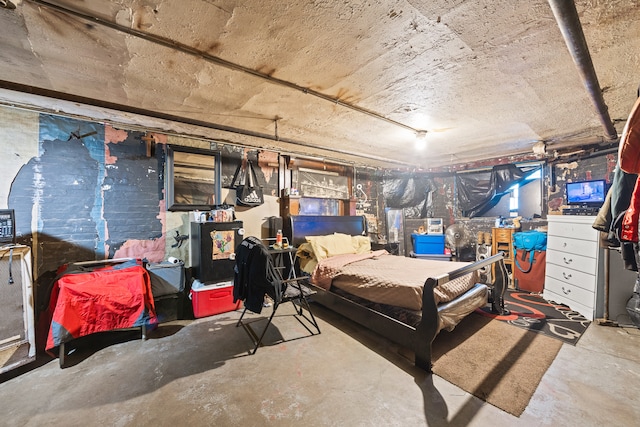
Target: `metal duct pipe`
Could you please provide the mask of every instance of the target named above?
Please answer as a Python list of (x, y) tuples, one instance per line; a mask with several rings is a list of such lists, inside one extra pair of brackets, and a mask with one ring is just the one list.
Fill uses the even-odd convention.
[(566, 0), (548, 0), (563, 37), (574, 62), (578, 68), (579, 73), (597, 111), (601, 122), (605, 130), (605, 137), (610, 140), (615, 140), (618, 136), (608, 112), (591, 58), (581, 25), (574, 1)]

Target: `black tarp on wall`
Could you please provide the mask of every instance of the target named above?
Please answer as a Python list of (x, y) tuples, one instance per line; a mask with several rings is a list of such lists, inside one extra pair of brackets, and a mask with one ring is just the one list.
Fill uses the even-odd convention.
[(383, 187), (383, 194), (386, 208), (403, 209), (412, 208), (420, 212), (420, 218), (433, 217), (433, 211), (432, 207), (433, 203), (433, 193), (437, 188), (432, 179), (426, 176), (412, 175), (390, 177), (384, 178)]
[(503, 195), (507, 193), (512, 186), (521, 182), (536, 169), (523, 170), (513, 164), (494, 166), (491, 171), (460, 174), (456, 176), (457, 180), (458, 206), (463, 216), (471, 218), (482, 214), (492, 208), (500, 199)]

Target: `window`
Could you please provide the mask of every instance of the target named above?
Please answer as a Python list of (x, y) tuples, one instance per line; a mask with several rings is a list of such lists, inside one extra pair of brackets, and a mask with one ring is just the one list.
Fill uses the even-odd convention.
[(165, 174), (166, 178), (166, 194), (167, 210), (174, 211), (199, 210), (208, 210), (220, 203), (221, 191), (221, 163), (219, 151), (210, 150), (187, 147), (168, 145), (166, 152)]
[[(510, 213), (510, 217), (514, 217), (523, 216), (520, 212), (523, 207), (526, 211), (524, 216), (530, 217), (536, 213), (540, 214), (540, 211), (534, 212), (538, 201), (535, 197), (536, 192), (541, 191), (537, 188), (541, 185), (541, 169), (538, 169), (526, 177), (524, 182), (514, 185), (511, 189), (511, 195), (509, 203)], [(520, 188), (537, 179), (538, 186), (531, 185), (525, 189), (534, 191), (525, 193), (526, 199), (524, 202), (530, 202), (533, 198), (535, 205), (532, 207), (528, 205), (521, 205), (520, 194)]]
[(500, 200), (496, 205), (481, 216), (486, 217), (501, 216), (507, 218), (514, 218), (519, 216), (527, 218), (542, 214), (542, 171), (539, 167), (527, 175), (521, 182), (510, 187), (505, 195)]

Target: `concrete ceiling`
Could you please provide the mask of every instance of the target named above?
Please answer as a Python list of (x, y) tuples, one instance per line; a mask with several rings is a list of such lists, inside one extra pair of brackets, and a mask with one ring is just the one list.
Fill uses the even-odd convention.
[[(416, 167), (426, 169), (468, 164), (485, 159), (532, 154), (534, 144), (545, 143), (547, 156), (575, 146), (614, 146), (634, 102), (640, 78), (640, 1), (605, 0), (577, 0), (576, 8), (597, 81), (585, 84), (584, 71), (574, 62), (551, 5), (571, 2), (547, 0), (251, 0), (119, 0), (49, 1), (11, 0), (16, 9), (0, 8), (0, 88), (54, 97), (127, 111), (127, 120), (149, 126), (157, 122), (137, 118), (136, 112), (156, 117), (160, 128), (176, 128), (170, 122), (189, 124), (191, 133), (269, 149), (387, 168)], [(416, 133), (425, 130), (424, 149), (417, 149)], [(66, 110), (65, 103), (49, 103), (52, 109)], [(605, 116), (598, 113), (597, 96)]]

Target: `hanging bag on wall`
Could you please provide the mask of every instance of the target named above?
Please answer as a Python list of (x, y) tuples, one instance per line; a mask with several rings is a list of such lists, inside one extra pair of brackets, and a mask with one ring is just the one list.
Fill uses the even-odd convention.
[(250, 207), (261, 206), (264, 202), (264, 197), (262, 187), (257, 184), (258, 179), (251, 161), (248, 159), (246, 168), (242, 168), (242, 162), (238, 165), (232, 181), (232, 187), (235, 187), (236, 195), (236, 205), (241, 206)]
[[(547, 243), (547, 233), (534, 230), (531, 231), (519, 232), (513, 234), (513, 238), (514, 258), (516, 266), (523, 272), (525, 273), (529, 272), (533, 264), (536, 251), (546, 251)], [(522, 250), (521, 254), (524, 256), (528, 251), (529, 255), (529, 264), (527, 269), (523, 268), (518, 262), (517, 250)]]

